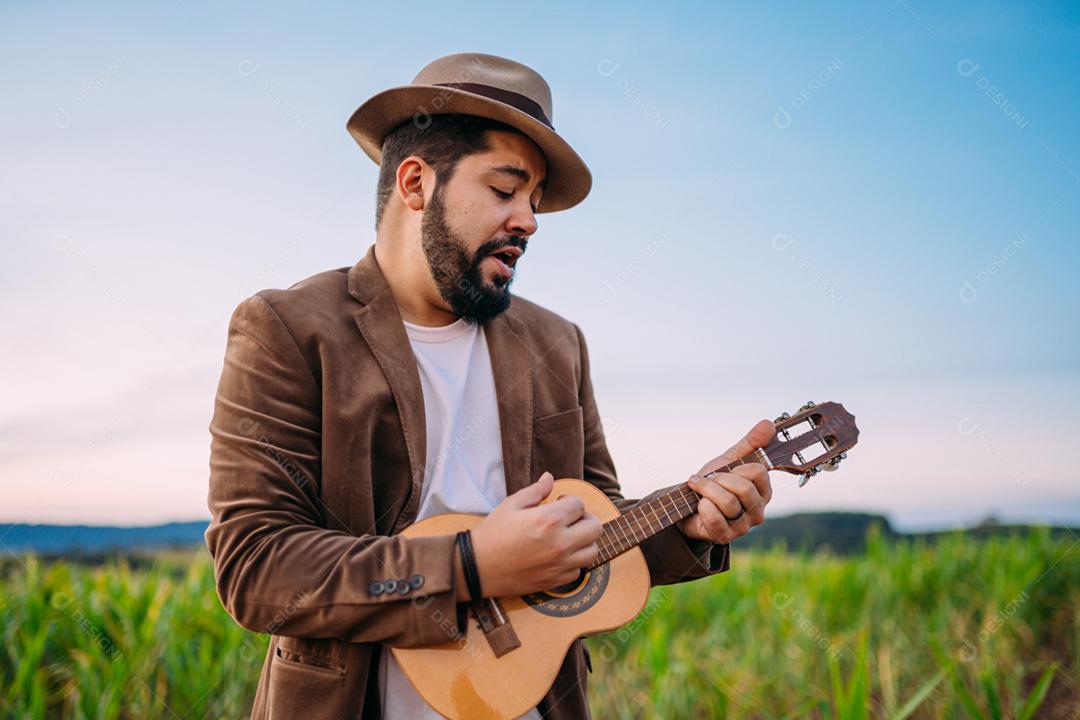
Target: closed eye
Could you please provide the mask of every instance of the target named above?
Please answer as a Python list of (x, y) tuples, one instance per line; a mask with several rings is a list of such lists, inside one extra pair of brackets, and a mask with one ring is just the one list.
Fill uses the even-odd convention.
[[(513, 196), (513, 192), (508, 193), (499, 190), (491, 185), (491, 190), (501, 199), (505, 201), (510, 200)], [(532, 205), (530, 202), (530, 205), (534, 213), (537, 211), (537, 205)]]

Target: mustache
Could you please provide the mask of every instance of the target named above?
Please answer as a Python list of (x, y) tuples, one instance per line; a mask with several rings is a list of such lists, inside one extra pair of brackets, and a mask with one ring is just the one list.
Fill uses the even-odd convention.
[(477, 250), (474, 257), (474, 261), (478, 262), (488, 255), (505, 248), (511, 246), (518, 248), (524, 254), (527, 246), (528, 240), (521, 236), (514, 235), (506, 238), (489, 241), (481, 245)]

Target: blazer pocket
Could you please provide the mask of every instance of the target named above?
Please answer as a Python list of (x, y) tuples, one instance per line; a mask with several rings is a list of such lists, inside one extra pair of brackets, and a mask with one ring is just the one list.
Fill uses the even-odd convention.
[(534, 420), (533, 429), (533, 447), (531, 469), (531, 480), (535, 481), (543, 472), (548, 471), (554, 475), (555, 479), (568, 478), (582, 479), (584, 463), (584, 444), (583, 411), (580, 406), (574, 409), (553, 414)]
[(573, 409), (545, 416), (534, 420), (533, 426), (535, 438), (561, 429), (565, 427), (576, 425), (580, 429), (583, 423), (583, 410), (580, 406)]
[(309, 660), (302, 659), (302, 656), (296, 656), (284, 651), (279, 646), (276, 650), (274, 662), (281, 665), (332, 677), (343, 677), (346, 670), (342, 667), (323, 664)]
[(319, 640), (281, 636), (276, 647), (274, 661), (304, 669), (333, 676), (344, 676), (347, 669), (345, 665), (337, 660), (334, 652), (337, 641), (333, 639)]
[(302, 717), (306, 720), (336, 720), (351, 716), (356, 712), (351, 691), (356, 683), (355, 678), (348, 677), (346, 665), (327, 656), (306, 654), (295, 652), (296, 648), (313, 645), (321, 641), (290, 638), (291, 643), (281, 644), (281, 637), (270, 662), (266, 702), (266, 720), (282, 720)]
[(355, 702), (350, 692), (356, 681), (347, 676), (345, 667), (324, 665), (319, 660), (303, 655), (297, 655), (278, 646), (270, 659), (270, 677), (267, 687), (265, 718), (269, 720), (284, 720), (294, 718), (302, 718), (306, 720), (338, 720), (342, 718), (355, 717)]

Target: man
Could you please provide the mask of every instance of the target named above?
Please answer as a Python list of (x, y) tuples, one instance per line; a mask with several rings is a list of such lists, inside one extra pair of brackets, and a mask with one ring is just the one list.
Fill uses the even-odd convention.
[[(403, 539), (399, 531), (427, 515), (453, 511), (487, 514), (471, 533), (476, 568), (484, 597), (517, 596), (565, 584), (596, 557), (601, 525), (574, 497), (542, 504), (557, 477), (590, 481), (625, 509), (635, 502), (622, 499), (594, 400), (585, 341), (578, 325), (509, 292), (510, 284), (542, 213), (570, 208), (586, 196), (592, 183), (588, 167), (552, 127), (550, 89), (541, 76), (522, 64), (487, 54), (455, 54), (432, 62), (408, 85), (374, 95), (353, 114), (347, 129), (379, 167), (375, 243), (355, 266), (317, 274), (285, 290), (265, 290), (242, 302), (232, 316), (213, 420), (207, 542), (214, 559), (219, 596), (230, 615), (245, 628), (273, 635), (256, 694), (253, 718), (437, 718), (410, 685), (386, 648), (443, 644), (463, 630), (461, 612), (471, 592), (455, 535)], [(752, 464), (706, 479), (703, 474), (768, 442), (774, 429), (764, 420), (728, 454), (714, 459), (693, 476), (701, 501), (696, 513), (642, 544), (654, 585), (676, 583), (728, 570), (730, 541), (761, 521), (772, 492), (763, 466)], [(550, 691), (527, 717), (587, 718), (586, 673), (591, 661), (581, 639), (574, 642)]]

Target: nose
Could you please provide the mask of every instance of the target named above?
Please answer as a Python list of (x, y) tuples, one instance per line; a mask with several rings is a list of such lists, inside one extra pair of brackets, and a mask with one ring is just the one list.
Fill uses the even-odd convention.
[(508, 233), (518, 235), (530, 236), (536, 232), (538, 224), (531, 206), (527, 198), (523, 198), (523, 202), (515, 203), (513, 212), (508, 219), (506, 228)]

